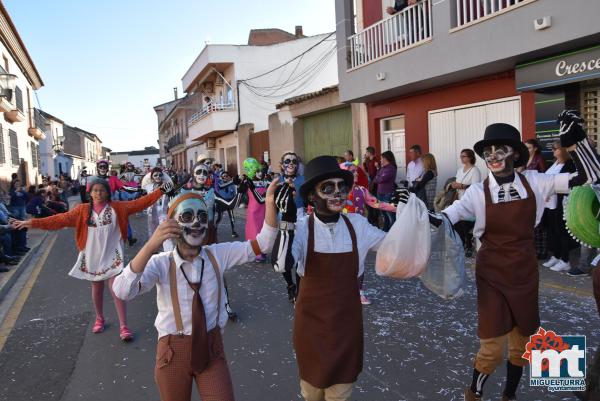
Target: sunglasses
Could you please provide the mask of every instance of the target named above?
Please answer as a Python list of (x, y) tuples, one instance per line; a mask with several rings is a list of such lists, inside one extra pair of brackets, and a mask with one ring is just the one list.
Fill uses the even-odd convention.
[(324, 194), (325, 195), (332, 195), (338, 192), (343, 193), (348, 193), (349, 191), (349, 187), (344, 181), (340, 182), (331, 181), (327, 181), (321, 185), (320, 188), (320, 192)]
[(208, 213), (203, 210), (198, 210), (196, 214), (194, 209), (186, 209), (181, 213), (179, 214), (178, 219), (179, 223), (188, 224), (195, 222), (196, 217), (201, 224), (208, 224)]
[(288, 158), (290, 159), (285, 159), (283, 160), (283, 164), (286, 165), (291, 164), (298, 165), (298, 160), (296, 159)]

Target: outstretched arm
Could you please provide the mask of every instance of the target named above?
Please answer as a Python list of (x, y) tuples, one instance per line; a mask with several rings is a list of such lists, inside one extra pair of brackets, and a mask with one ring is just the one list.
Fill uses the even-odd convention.
[(24, 221), (14, 221), (12, 225), (15, 229), (34, 228), (46, 230), (57, 230), (68, 227), (75, 227), (83, 206), (82, 203), (68, 212), (44, 218), (26, 220)]

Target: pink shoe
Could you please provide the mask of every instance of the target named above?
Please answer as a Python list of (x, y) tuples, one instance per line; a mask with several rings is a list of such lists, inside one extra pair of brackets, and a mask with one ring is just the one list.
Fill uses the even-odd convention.
[(100, 317), (97, 317), (95, 323), (93, 327), (93, 333), (100, 333), (104, 331), (105, 325), (105, 319)]
[(127, 342), (132, 341), (134, 337), (132, 332), (131, 332), (127, 326), (122, 326), (120, 329), (120, 339), (125, 342)]

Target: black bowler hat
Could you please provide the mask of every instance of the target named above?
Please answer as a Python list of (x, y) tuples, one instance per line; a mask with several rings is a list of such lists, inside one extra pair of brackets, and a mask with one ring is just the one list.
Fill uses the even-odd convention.
[(342, 170), (339, 166), (336, 159), (332, 156), (318, 156), (307, 163), (304, 172), (305, 181), (300, 187), (300, 194), (305, 203), (308, 203), (308, 194), (315, 186), (319, 182), (331, 178), (339, 178), (343, 179), (349, 188), (354, 184), (354, 176), (352, 172), (346, 170)]
[(507, 145), (512, 147), (519, 154), (519, 158), (515, 160), (514, 167), (524, 166), (527, 162), (529, 153), (527, 147), (521, 140), (521, 136), (518, 130), (514, 126), (503, 123), (495, 123), (486, 127), (483, 140), (478, 141), (474, 146), (474, 151), (483, 159), (483, 149), (488, 146), (496, 145)]

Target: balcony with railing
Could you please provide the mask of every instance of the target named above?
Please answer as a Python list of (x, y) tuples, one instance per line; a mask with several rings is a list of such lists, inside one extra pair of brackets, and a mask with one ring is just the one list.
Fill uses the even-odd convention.
[(238, 120), (236, 105), (233, 101), (225, 101), (223, 102), (209, 102), (205, 104), (196, 112), (192, 114), (188, 120), (188, 130), (190, 139), (195, 140), (201, 140), (205, 138), (218, 136), (224, 133), (234, 131)]
[(431, 40), (432, 36), (432, 9), (431, 0), (422, 0), (416, 4), (406, 8), (370, 26), (348, 38), (350, 49), (350, 70), (408, 49)]
[(23, 99), (22, 90), (16, 85), (14, 92), (14, 107), (10, 110), (4, 113), (5, 120), (11, 123), (17, 122), (21, 122), (25, 120), (25, 115), (23, 109)]
[(509, 11), (520, 5), (533, 1), (531, 0), (455, 0), (456, 20), (455, 27), (463, 27), (473, 23), (480, 22), (489, 17), (505, 12)]

